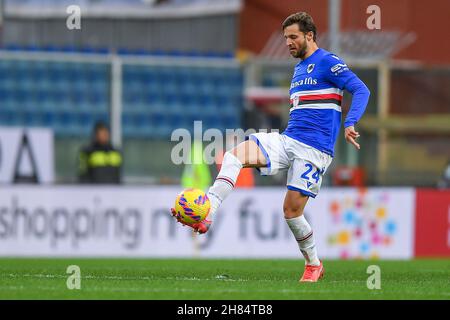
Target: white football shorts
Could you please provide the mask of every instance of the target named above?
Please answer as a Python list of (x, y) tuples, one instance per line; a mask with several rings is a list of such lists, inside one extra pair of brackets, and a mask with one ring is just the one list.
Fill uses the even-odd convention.
[(273, 175), (281, 171), (288, 170), (287, 181), (287, 189), (297, 191), (314, 199), (319, 192), (323, 176), (332, 161), (331, 156), (314, 148), (280, 133), (276, 132), (266, 133), (262, 132), (249, 135), (248, 139), (255, 141), (258, 145), (266, 158), (268, 166), (263, 168), (257, 168), (262, 175)]

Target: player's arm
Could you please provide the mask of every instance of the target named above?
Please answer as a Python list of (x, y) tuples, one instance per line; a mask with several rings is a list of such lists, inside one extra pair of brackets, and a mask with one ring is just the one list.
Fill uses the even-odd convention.
[(84, 183), (88, 182), (88, 155), (86, 151), (84, 150), (80, 150), (78, 154), (78, 174), (79, 182)]
[(352, 72), (353, 76), (351, 80), (345, 85), (345, 89), (352, 94), (352, 102), (348, 113), (344, 123), (345, 131), (345, 138), (348, 142), (352, 144), (359, 150), (360, 146), (355, 140), (360, 136), (358, 132), (354, 129), (355, 124), (359, 121), (363, 114), (365, 110), (370, 96), (370, 92), (366, 85)]
[(352, 95), (352, 102), (344, 123), (345, 131), (345, 139), (359, 150), (361, 146), (355, 141), (360, 135), (355, 129), (355, 125), (363, 115), (370, 97), (370, 92), (366, 85), (361, 81), (357, 75), (353, 73), (343, 61), (336, 56), (328, 56), (326, 62), (327, 66), (326, 71), (327, 79), (341, 89), (350, 92)]

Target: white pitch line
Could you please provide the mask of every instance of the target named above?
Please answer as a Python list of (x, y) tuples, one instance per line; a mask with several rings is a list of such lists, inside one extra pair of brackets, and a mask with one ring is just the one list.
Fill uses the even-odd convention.
[[(208, 278), (186, 277), (152, 277), (148, 276), (138, 277), (107, 276), (103, 276), (83, 275), (81, 277), (82, 279), (113, 280), (148, 280), (152, 281), (163, 280), (191, 281), (220, 281), (239, 282), (258, 281), (256, 282), (265, 281), (279, 281), (288, 282), (288, 280), (280, 280), (260, 279), (256, 279), (252, 280), (248, 279), (224, 279)], [(67, 278), (67, 275), (43, 274), (11, 274), (11, 273), (4, 276), (14, 278), (22, 278), (20, 277), (29, 278)]]

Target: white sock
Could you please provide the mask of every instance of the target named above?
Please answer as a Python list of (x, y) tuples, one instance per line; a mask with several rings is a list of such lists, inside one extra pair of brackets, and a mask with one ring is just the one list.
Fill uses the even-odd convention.
[(318, 266), (320, 262), (318, 258), (312, 229), (311, 227), (303, 215), (295, 218), (287, 219), (286, 220), (287, 223), (297, 241), (299, 248), (305, 259), (306, 264)]
[(229, 152), (226, 152), (224, 156), (222, 164), (221, 169), (214, 183), (210, 188), (207, 193), (208, 199), (209, 197), (211, 203), (211, 207), (208, 219), (213, 220), (218, 209), (222, 202), (234, 188), (239, 173), (243, 166), (236, 156)]

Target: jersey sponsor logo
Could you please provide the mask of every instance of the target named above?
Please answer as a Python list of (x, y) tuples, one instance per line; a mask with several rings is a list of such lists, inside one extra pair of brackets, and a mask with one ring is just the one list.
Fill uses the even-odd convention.
[(311, 77), (307, 77), (309, 78), (302, 79), (298, 81), (292, 82), (290, 89), (291, 87), (291, 89), (297, 87), (297, 86), (306, 85), (316, 85), (318, 83), (317, 80), (318, 79), (314, 79)]
[(347, 65), (346, 64), (342, 64), (341, 63), (334, 65), (331, 69), (330, 68), (331, 72), (335, 72), (340, 69), (343, 68), (347, 67)]
[(311, 73), (313, 70), (315, 66), (315, 64), (309, 64), (307, 68), (307, 73)]
[(345, 64), (339, 63), (331, 67), (330, 71), (336, 75), (337, 75), (347, 70), (349, 70), (348, 66)]

